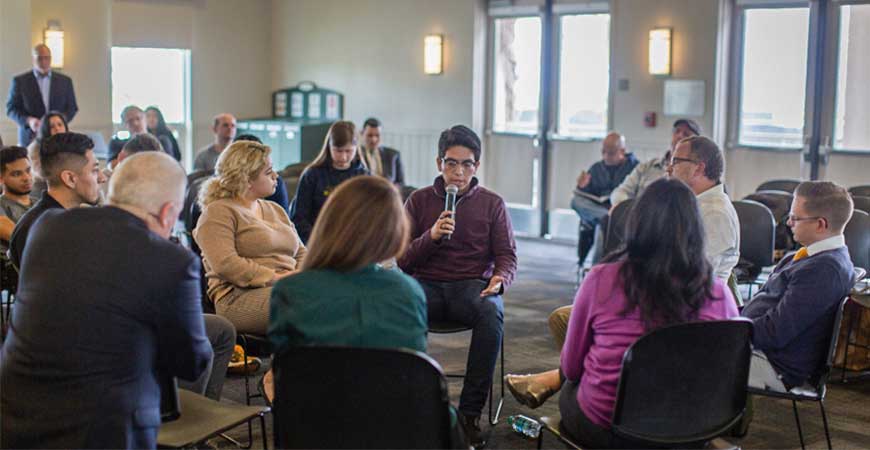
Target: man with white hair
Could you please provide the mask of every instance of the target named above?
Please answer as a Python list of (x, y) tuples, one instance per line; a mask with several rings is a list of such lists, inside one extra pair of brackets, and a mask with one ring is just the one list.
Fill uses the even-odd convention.
[(148, 152), (132, 156), (117, 168), (110, 182), (108, 207), (96, 208), (55, 209), (44, 212), (32, 227), (22, 262), (19, 290), (10, 333), (0, 354), (0, 447), (9, 448), (155, 448), (160, 421), (160, 381), (172, 377), (195, 380), (204, 372), (212, 358), (212, 350), (204, 332), (199, 287), (200, 261), (191, 252), (168, 240), (183, 203), (186, 175), (176, 160), (163, 153)]

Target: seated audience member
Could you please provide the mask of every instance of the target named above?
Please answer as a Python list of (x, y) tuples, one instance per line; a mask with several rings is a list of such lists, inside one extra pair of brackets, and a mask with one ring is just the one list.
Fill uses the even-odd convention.
[(668, 175), (686, 183), (696, 196), (701, 214), (705, 237), (705, 252), (707, 260), (712, 266), (716, 277), (728, 283), (732, 270), (739, 260), (740, 234), (739, 222), (736, 211), (724, 189), (721, 178), (724, 172), (724, 157), (717, 144), (708, 138), (700, 136), (692, 136), (679, 141), (672, 154), (667, 166)]
[(9, 247), (10, 258), (15, 267), (20, 267), (30, 229), (39, 217), (49, 209), (69, 209), (85, 204), (96, 205), (100, 199), (100, 186), (106, 179), (93, 152), (93, 142), (88, 136), (77, 133), (59, 133), (44, 140), (40, 148), (41, 171), (49, 187), (39, 201), (19, 219), (12, 234)]
[[(272, 201), (280, 205), (284, 210), (289, 212), (289, 200), (286, 185), (279, 177), (276, 184), (276, 188), (274, 193), (266, 198), (266, 200)], [(262, 144), (262, 141), (256, 136), (249, 134), (243, 134), (235, 137), (233, 142), (244, 141), (251, 141)]]
[(61, 133), (65, 133), (69, 131), (67, 122), (62, 113), (53, 111), (48, 113), (41, 119), (40, 124), (39, 131), (36, 138), (27, 147), (28, 153), (33, 169), (34, 179), (32, 195), (38, 198), (44, 193), (47, 188), (46, 182), (41, 174), (41, 167), (39, 159), (39, 149), (43, 140), (50, 136)]
[(2, 190), (0, 197), (0, 269), (2, 276), (2, 288), (14, 291), (17, 285), (17, 275), (7, 256), (9, 241), (16, 223), (36, 201), (30, 197), (33, 181), (31, 165), (27, 155), (27, 151), (24, 147), (11, 146), (0, 149), (0, 186)]
[[(126, 139), (115, 137), (110, 141), (109, 148), (109, 156), (108, 161), (113, 168), (118, 164), (117, 158), (125, 143), (131, 138), (140, 134), (147, 133), (146, 117), (144, 111), (136, 105), (129, 105), (122, 110), (121, 116), (122, 122), (129, 133), (130, 137)], [(164, 151), (168, 153), (172, 151), (172, 142), (165, 136), (155, 136), (159, 140)]]
[[(596, 197), (609, 196), (614, 189), (620, 185), (627, 175), (631, 172), (638, 162), (632, 153), (626, 153), (625, 137), (616, 132), (610, 132), (602, 142), (602, 160), (592, 165), (588, 171), (583, 171), (578, 177), (574, 196), (570, 205), (580, 218), (581, 227), (578, 256), (581, 266), (593, 246), (596, 228), (600, 223), (602, 218), (607, 215), (610, 207), (609, 200), (602, 203), (584, 196), (586, 194)], [(600, 256), (594, 253), (592, 262), (596, 264)]]
[(737, 308), (725, 283), (716, 277), (703, 252), (705, 238), (701, 216), (694, 194), (683, 182), (661, 179), (647, 187), (629, 214), (625, 246), (593, 268), (584, 280), (576, 296), (561, 354), (561, 370), (523, 378), (521, 383), (509, 384), (512, 394), (523, 404), (536, 407), (561, 387), (559, 404), (563, 426), (571, 437), (591, 448), (610, 448), (629, 445), (610, 432), (610, 422), (615, 402), (623, 355), (629, 346), (644, 334), (659, 327), (692, 321), (719, 320), (737, 316)]
[[(480, 163), (481, 141), (469, 127), (457, 125), (443, 132), (439, 139), (436, 163), (441, 175), (434, 180), (433, 185), (415, 191), (407, 200), (405, 208), (411, 221), (411, 242), (405, 254), (398, 259), (398, 265), (420, 282), (426, 295), (429, 320), (433, 322), (447, 321), (460, 323), (473, 329), (465, 378), (459, 404), (460, 416), (466, 435), (474, 447), (484, 447), (488, 436), (479, 427), (479, 417), (488, 394), (503, 334), (503, 303), (501, 295), (513, 280), (517, 268), (516, 247), (505, 203), (499, 195), (481, 186), (474, 176)], [(451, 184), (458, 189), (455, 214), (445, 210), (446, 188)]]
[(368, 118), (364, 123), (363, 127), (360, 133), (362, 144), (359, 150), (361, 155), (372, 175), (383, 177), (400, 187), (404, 186), (404, 174), (399, 152), (394, 149), (380, 145), (383, 128), (380, 121), (375, 118)]
[(120, 166), (112, 180), (108, 207), (47, 211), (32, 230), (22, 265), (21, 281), (10, 333), (2, 350), (0, 373), (0, 399), (2, 448), (155, 448), (160, 422), (161, 380), (171, 377), (193, 380), (204, 371), (213, 354), (204, 333), (198, 283), (199, 262), (193, 254), (167, 239), (181, 208), (186, 180), (183, 169), (169, 155), (150, 153), (134, 156)]
[(215, 305), (216, 312), (234, 324), (238, 332), (266, 336), (269, 317), (269, 298), (273, 285), (276, 281), (297, 271), (307, 252), (286, 212), (279, 205), (262, 199), (274, 193), (277, 175), (272, 166), (269, 147), (252, 141), (240, 141), (232, 144), (222, 152), (216, 168), (216, 175), (202, 186), (199, 201), (203, 212), (193, 232), (194, 238), (201, 249), (208, 285), (208, 296)]
[(298, 231), (303, 242), (307, 242), (318, 215), (332, 192), (344, 181), (355, 176), (368, 174), (368, 171), (357, 150), (357, 138), (354, 123), (346, 121), (337, 121), (330, 127), (321, 151), (317, 157), (305, 170), (301, 176), (297, 187), (297, 191), (290, 208), (290, 216)]
[(213, 143), (199, 150), (195, 158), (193, 171), (213, 171), (221, 153), (232, 143), (236, 133), (236, 118), (232, 115), (228, 113), (223, 113), (214, 117), (213, 130), (215, 139)]
[[(214, 357), (208, 368), (198, 379), (191, 382), (179, 381), (179, 387), (204, 395), (215, 400), (219, 400), (224, 382), (228, 365), (232, 357), (235, 340), (235, 329), (232, 323), (226, 319), (213, 314), (204, 314), (205, 332), (213, 349)], [(119, 164), (136, 154), (147, 152), (165, 152), (161, 144), (156, 137), (149, 133), (143, 133), (133, 137), (125, 143), (117, 159)]]
[(750, 372), (749, 386), (784, 393), (792, 388), (814, 383), (826, 358), (836, 313), (840, 303), (852, 288), (853, 265), (842, 233), (853, 213), (853, 202), (846, 189), (831, 182), (823, 181), (807, 181), (800, 184), (795, 190), (788, 222), (796, 241), (805, 246), (796, 252), (783, 258), (763, 286), (742, 311), (742, 315), (752, 320), (754, 325), (753, 342), (754, 350)]
[(155, 106), (150, 106), (145, 109), (147, 132), (162, 140), (170, 144), (169, 148), (165, 148), (164, 151), (180, 162), (181, 158), (181, 152), (177, 140), (172, 132), (167, 125), (163, 115), (159, 108)]
[(687, 137), (700, 135), (702, 131), (700, 126), (695, 120), (681, 118), (674, 122), (672, 130), (672, 137), (669, 149), (662, 158), (657, 158), (638, 164), (616, 189), (610, 194), (611, 209), (623, 201), (638, 197), (646, 187), (666, 174), (666, 168), (672, 152), (679, 141)]

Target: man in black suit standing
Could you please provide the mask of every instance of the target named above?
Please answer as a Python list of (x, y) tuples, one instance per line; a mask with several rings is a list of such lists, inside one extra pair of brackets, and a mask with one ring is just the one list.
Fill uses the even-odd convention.
[(184, 170), (171, 156), (157, 152), (147, 152), (132, 156), (117, 168), (110, 182), (108, 207), (47, 210), (32, 228), (21, 267), (20, 284), (10, 332), (0, 355), (0, 448), (155, 448), (160, 422), (160, 379), (173, 376), (192, 381), (201, 375), (212, 358), (212, 350), (204, 333), (199, 284), (200, 260), (183, 247), (168, 240), (183, 203), (186, 181)]
[(7, 105), (7, 116), (19, 124), (18, 135), (18, 145), (26, 147), (36, 135), (40, 125), (41, 118), (49, 111), (57, 111), (63, 114), (68, 122), (72, 121), (78, 109), (71, 79), (65, 75), (51, 71), (51, 51), (45, 44), (37, 44), (33, 50), (33, 69), (14, 78), (11, 85)]

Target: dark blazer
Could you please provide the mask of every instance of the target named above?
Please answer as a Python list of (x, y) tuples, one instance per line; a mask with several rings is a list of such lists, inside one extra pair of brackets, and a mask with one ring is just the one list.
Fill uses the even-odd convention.
[[(36, 78), (32, 70), (15, 77), (12, 82), (6, 107), (7, 115), (19, 125), (18, 133), (19, 145), (26, 147), (35, 136), (27, 125), (27, 118), (31, 116), (41, 118), (48, 112), (45, 108)], [(52, 70), (51, 75), (49, 103), (49, 110), (58, 111), (64, 114), (68, 122), (72, 121), (78, 110), (72, 82), (69, 77)]]
[(200, 299), (199, 261), (191, 252), (149, 231), (143, 221), (120, 208), (106, 207), (46, 211), (32, 228), (21, 268), (20, 283), (10, 332), (0, 355), (0, 447), (8, 448), (155, 448), (160, 419), (160, 390), (158, 379), (174, 376), (191, 381), (201, 375), (212, 358), (212, 349), (205, 335)]
[(404, 185), (404, 173), (402, 163), (400, 158), (400, 154), (397, 150), (387, 147), (380, 147), (382, 163), (383, 165), (384, 177), (388, 179), (392, 182), (400, 186)]

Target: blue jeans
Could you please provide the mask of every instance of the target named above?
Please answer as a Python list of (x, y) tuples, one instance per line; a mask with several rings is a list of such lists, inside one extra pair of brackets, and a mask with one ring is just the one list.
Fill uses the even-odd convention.
[(503, 301), (500, 295), (494, 295), (481, 298), (480, 293), (488, 284), (486, 280), (473, 279), (460, 281), (444, 282), (418, 280), (422, 286), (427, 298), (428, 320), (432, 322), (457, 322), (472, 328), (472, 335), (466, 367), (466, 372), (458, 410), (467, 416), (479, 416), (487, 399), (503, 336)]
[(586, 229), (593, 229), (599, 224), (601, 219), (608, 214), (608, 208), (591, 200), (581, 196), (575, 195), (572, 200), (571, 205), (572, 209), (577, 213), (580, 218), (581, 222)]

